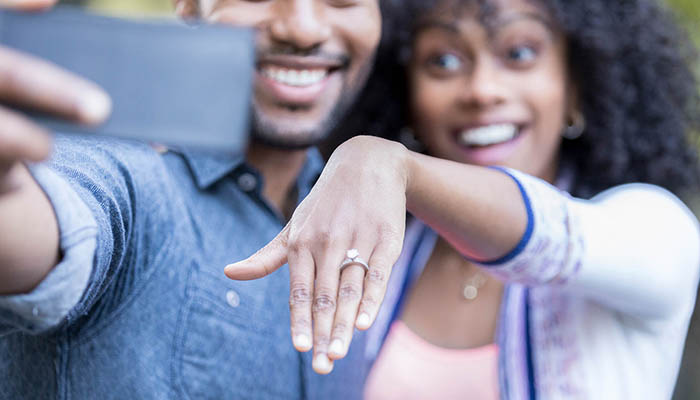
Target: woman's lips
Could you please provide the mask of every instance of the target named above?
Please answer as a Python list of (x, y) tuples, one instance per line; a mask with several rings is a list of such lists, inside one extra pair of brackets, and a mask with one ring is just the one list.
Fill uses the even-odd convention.
[(522, 140), (525, 129), (516, 124), (504, 123), (500, 123), (459, 130), (455, 133), (454, 137), (460, 151), (466, 158), (469, 163), (481, 165), (496, 165), (503, 164), (515, 151)]

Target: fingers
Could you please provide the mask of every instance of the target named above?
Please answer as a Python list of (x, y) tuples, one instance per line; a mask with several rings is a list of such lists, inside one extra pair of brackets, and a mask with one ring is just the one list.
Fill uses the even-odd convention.
[(38, 162), (48, 157), (51, 145), (51, 140), (48, 134), (43, 129), (31, 122), (23, 116), (0, 107), (0, 194), (4, 194), (12, 191), (16, 189), (19, 182), (10, 178), (10, 171), (19, 164), (17, 163), (24, 160)]
[(46, 131), (23, 116), (0, 107), (0, 164), (11, 166), (16, 162), (22, 160), (27, 160), (36, 162), (45, 159), (49, 154), (51, 146), (51, 140)]
[(316, 278), (313, 303), (312, 307), (314, 352), (312, 367), (318, 374), (327, 374), (332, 371), (333, 365), (328, 355), (328, 348), (336, 310), (339, 278), (339, 266), (343, 259), (343, 255), (347, 249), (333, 242), (325, 251), (318, 255), (321, 259), (316, 259)]
[(304, 352), (309, 351), (312, 347), (312, 316), (311, 307), (313, 300), (314, 286), (314, 270), (315, 266), (312, 254), (305, 250), (290, 252), (289, 258), (290, 272), (290, 296), (289, 303), (290, 307), (291, 329), (293, 344), (298, 351)]
[[(347, 266), (341, 273), (340, 282), (338, 292), (337, 308), (334, 322), (329, 351), (329, 357), (334, 360), (340, 359), (346, 355), (350, 344), (351, 343), (358, 311), (363, 292), (363, 284), (365, 276), (365, 268), (356, 264)], [(370, 244), (353, 247), (358, 249), (361, 256), (370, 254), (371, 245)]]
[(46, 9), (54, 5), (58, 0), (0, 0), (0, 7), (12, 9), (22, 11), (36, 11)]
[(42, 111), (87, 124), (96, 124), (106, 120), (111, 110), (111, 101), (105, 92), (96, 85), (35, 57), (18, 52), (8, 48), (0, 47), (0, 100), (9, 103)]
[(224, 271), (227, 277), (234, 280), (251, 280), (261, 278), (270, 274), (278, 269), (282, 266), (287, 263), (287, 253), (286, 238), (287, 230), (286, 228), (275, 237), (270, 243), (245, 260), (240, 261), (226, 266)]
[(356, 322), (356, 327), (361, 330), (369, 329), (376, 317), (385, 295), (389, 277), (393, 266), (400, 254), (402, 246), (402, 239), (397, 240), (385, 240), (380, 242), (374, 250), (369, 262), (370, 269), (365, 278), (365, 283), (364, 290)]
[(354, 265), (346, 268), (342, 273), (338, 294), (338, 303), (329, 352), (330, 359), (336, 360), (345, 356), (351, 343), (358, 311), (363, 290), (363, 282), (365, 274), (365, 270), (360, 266)]

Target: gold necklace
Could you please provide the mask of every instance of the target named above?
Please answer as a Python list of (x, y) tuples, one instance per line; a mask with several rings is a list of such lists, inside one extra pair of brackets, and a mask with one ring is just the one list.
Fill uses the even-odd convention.
[(467, 301), (472, 301), (476, 299), (479, 293), (479, 289), (480, 289), (486, 284), (487, 278), (482, 272), (478, 271), (476, 273), (466, 280), (463, 286), (462, 293), (463, 299)]

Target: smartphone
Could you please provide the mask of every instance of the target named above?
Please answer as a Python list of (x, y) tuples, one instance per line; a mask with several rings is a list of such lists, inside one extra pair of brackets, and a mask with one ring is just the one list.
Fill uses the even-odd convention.
[(247, 145), (249, 115), (254, 67), (254, 34), (250, 29), (200, 24), (187, 24), (174, 20), (128, 20), (95, 15), (73, 7), (58, 7), (50, 11), (39, 13), (22, 13), (0, 10), (0, 44), (43, 58), (98, 84), (111, 95), (114, 111), (105, 123), (96, 127), (85, 127), (32, 111), (21, 110), (56, 132), (69, 133), (102, 134), (167, 145), (182, 146), (241, 154)]

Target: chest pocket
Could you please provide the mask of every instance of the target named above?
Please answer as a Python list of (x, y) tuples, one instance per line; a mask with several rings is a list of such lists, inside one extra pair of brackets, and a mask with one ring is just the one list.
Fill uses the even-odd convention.
[(187, 291), (187, 300), (180, 314), (173, 372), (183, 397), (191, 399), (296, 399), (302, 396), (301, 356), (292, 348), (289, 331), (288, 296), (288, 282), (286, 269), (264, 279), (248, 282), (234, 282), (225, 277), (221, 268), (206, 270), (197, 266), (190, 269)]

